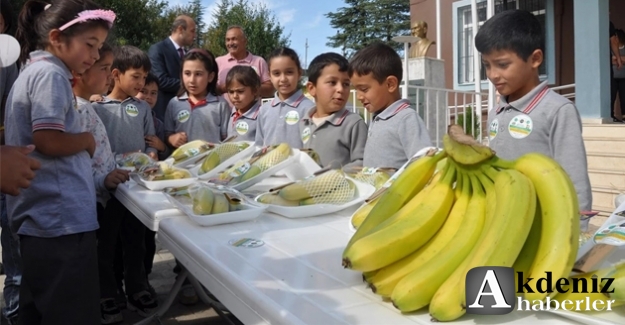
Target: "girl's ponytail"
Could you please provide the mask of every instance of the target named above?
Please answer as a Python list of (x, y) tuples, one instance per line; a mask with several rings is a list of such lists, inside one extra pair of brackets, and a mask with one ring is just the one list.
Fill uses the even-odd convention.
[(20, 43), (21, 49), (20, 55), (18, 61), (18, 65), (21, 66), (25, 65), (31, 51), (36, 50), (39, 39), (36, 29), (35, 24), (37, 17), (41, 15), (46, 9), (46, 3), (34, 0), (28, 0), (25, 4), (20, 12), (18, 19), (16, 32), (15, 36), (19, 43)]

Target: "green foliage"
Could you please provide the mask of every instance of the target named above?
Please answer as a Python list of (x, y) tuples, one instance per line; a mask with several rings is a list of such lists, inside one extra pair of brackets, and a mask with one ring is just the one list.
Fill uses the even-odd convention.
[(376, 40), (384, 42), (399, 51), (403, 49), (403, 45), (391, 40), (395, 36), (408, 34), (410, 30), (409, 1), (383, 0), (344, 0), (346, 6), (339, 8), (335, 13), (327, 13), (326, 17), (330, 18), (330, 25), (337, 30), (337, 34), (333, 36), (328, 37), (329, 42), (325, 45), (336, 48), (341, 48), (344, 56), (350, 57), (357, 51)]
[(171, 27), (176, 17), (180, 15), (186, 15), (194, 19), (196, 23), (197, 34), (196, 41), (200, 47), (203, 45), (204, 33), (206, 29), (206, 24), (203, 19), (203, 13), (206, 8), (202, 4), (201, 0), (193, 0), (185, 5), (177, 5), (173, 7), (167, 8), (160, 18), (160, 20), (157, 25), (162, 30), (158, 33), (163, 35), (159, 40), (171, 34)]
[[(480, 124), (481, 120), (473, 110), (471, 106), (468, 106), (466, 109), (467, 116), (466, 114), (466, 127), (465, 124), (465, 113), (458, 113), (456, 116), (456, 124), (462, 126), (466, 134), (471, 135), (478, 140), (480, 139)], [(468, 113), (472, 112), (472, 114)]]
[(225, 39), (226, 32), (229, 26), (238, 25), (242, 27), (245, 32), (248, 41), (247, 46), (248, 51), (259, 56), (266, 57), (275, 49), (282, 46), (289, 46), (290, 42), (289, 39), (290, 35), (283, 35), (284, 29), (279, 23), (271, 11), (263, 3), (255, 4), (251, 4), (246, 0), (221, 0), (212, 15), (216, 18), (205, 33), (204, 38), (203, 47), (208, 49), (218, 56), (226, 54)]

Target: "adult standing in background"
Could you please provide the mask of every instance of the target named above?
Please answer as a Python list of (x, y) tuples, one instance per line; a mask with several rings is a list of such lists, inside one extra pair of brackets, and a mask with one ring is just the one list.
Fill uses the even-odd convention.
[(190, 47), (194, 42), (196, 35), (196, 24), (192, 18), (185, 15), (181, 15), (176, 18), (172, 26), (171, 35), (162, 41), (151, 46), (148, 53), (152, 66), (152, 73), (158, 78), (159, 86), (159, 94), (157, 102), (154, 108), (156, 116), (161, 120), (164, 118), (167, 105), (171, 99), (179, 90), (181, 86), (180, 78), (181, 74), (181, 62), (182, 58), (186, 53), (185, 47)]
[[(612, 62), (612, 56), (615, 55), (615, 66), (617, 70), (622, 68), (622, 63), (619, 50), (619, 42), (616, 34), (614, 25), (610, 20), (609, 25), (609, 32), (610, 54), (610, 62)], [(611, 64), (610, 67), (610, 71), (611, 93), (611, 98), (615, 98), (615, 85), (614, 74), (613, 69)], [(614, 122), (623, 123), (622, 116), (617, 117), (614, 112), (614, 106), (612, 101), (610, 109), (611, 116)]]
[(241, 26), (232, 26), (227, 29), (225, 40), (226, 46), (228, 53), (222, 56), (215, 58), (219, 68), (217, 89), (220, 93), (224, 94), (225, 99), (232, 105), (229, 100), (228, 96), (225, 96), (227, 92), (225, 83), (227, 75), (231, 68), (238, 65), (242, 65), (251, 66), (258, 74), (261, 80), (260, 95), (263, 97), (273, 97), (275, 90), (270, 80), (267, 62), (262, 57), (254, 55), (247, 50), (247, 38)]

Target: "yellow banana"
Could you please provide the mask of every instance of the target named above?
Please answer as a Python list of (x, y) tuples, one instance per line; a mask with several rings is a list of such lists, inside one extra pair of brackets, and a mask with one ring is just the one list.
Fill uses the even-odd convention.
[[(529, 153), (519, 157), (515, 162), (507, 162), (496, 158), (492, 164), (497, 167), (512, 168), (521, 172), (533, 182), (542, 212), (542, 231), (538, 248), (528, 276), (534, 279), (546, 277), (546, 272), (550, 272), (555, 280), (569, 275), (575, 262), (579, 244), (579, 206), (576, 192), (568, 175), (556, 161), (544, 155), (536, 153)], [(524, 298), (531, 301), (544, 299), (548, 293), (541, 293), (533, 288), (532, 292), (525, 292)], [(536, 279), (529, 283), (530, 287), (535, 288)]]
[(465, 134), (465, 133), (462, 127), (456, 124), (453, 124), (448, 127), (448, 134), (444, 134), (443, 141), (444, 149), (448, 154), (451, 159), (463, 165), (475, 165), (490, 159), (495, 155), (494, 151), (490, 148), (477, 142), (472, 136)]
[(249, 170), (235, 180), (235, 183), (240, 183), (248, 180), (254, 177), (285, 160), (290, 156), (291, 150), (290, 146), (286, 142), (278, 145), (256, 161), (251, 165)]
[(399, 281), (392, 292), (391, 298), (395, 307), (404, 312), (408, 312), (418, 310), (428, 305), (433, 296), (442, 284), (463, 261), (474, 247), (484, 228), (484, 222), (486, 210), (486, 196), (480, 183), (475, 176), (471, 176), (471, 184), (472, 194), (469, 202), (460, 218), (453, 220), (457, 227), (452, 240), (443, 247), (434, 258), (414, 270)]
[(599, 277), (609, 277), (614, 279), (612, 285), (605, 291), (614, 291), (608, 293), (609, 298), (621, 303), (625, 303), (625, 262), (622, 261), (614, 265), (599, 272)]
[(262, 203), (269, 204), (284, 206), (299, 206), (299, 202), (297, 201), (292, 201), (286, 200), (281, 197), (275, 193), (265, 193), (258, 197), (257, 201)]
[[(539, 203), (537, 201), (535, 216), (528, 236), (513, 266), (515, 273), (520, 272), (524, 275), (524, 283), (530, 273), (531, 267), (535, 259), (540, 243), (540, 239), (542, 231), (542, 214)], [(515, 289), (518, 293), (519, 286), (524, 284), (522, 283), (518, 283), (518, 277), (515, 276)]]
[[(450, 165), (441, 182), (433, 186), (427, 198), (417, 205), (410, 202), (403, 207), (388, 220), (374, 229), (372, 233), (358, 240), (351, 246), (346, 249), (343, 255), (343, 267), (364, 271), (373, 271), (388, 265), (408, 255), (422, 246), (435, 234), (445, 221), (453, 204), (454, 192), (452, 185), (455, 179), (455, 168)], [(377, 208), (382, 202), (376, 204)], [(388, 222), (388, 226), (382, 225)]]
[(191, 158), (210, 149), (214, 147), (213, 145), (205, 141), (201, 140), (195, 140), (185, 144), (174, 150), (170, 156), (170, 157), (174, 159), (176, 163), (186, 159)]
[(390, 297), (397, 285), (405, 276), (429, 263), (434, 258), (438, 256), (448, 243), (455, 239), (456, 234), (462, 226), (464, 216), (471, 197), (471, 184), (467, 175), (463, 173), (462, 177), (458, 177), (458, 179), (463, 179), (462, 193), (459, 198), (454, 204), (445, 222), (439, 231), (423, 246), (404, 258), (394, 263), (382, 268), (372, 277), (368, 281), (373, 291), (377, 294), (383, 296)]
[(292, 200), (294, 201), (303, 200), (335, 192), (337, 187), (345, 186), (349, 186), (345, 174), (342, 170), (338, 170), (329, 170), (319, 175), (290, 184), (279, 190), (279, 195), (286, 200)]
[(531, 227), (536, 207), (536, 195), (534, 187), (531, 181), (521, 173), (514, 170), (505, 170), (497, 173), (493, 189), (486, 181), (480, 180), (488, 192), (495, 191), (496, 195), (496, 203), (493, 211), (487, 208), (486, 227), (471, 253), (438, 290), (431, 301), (429, 310), (432, 317), (438, 321), (452, 321), (464, 315), (466, 306), (465, 291), (466, 273), (473, 268), (481, 266), (512, 266), (518, 255), (527, 237)]
[(216, 193), (214, 196), (214, 201), (213, 206), (211, 212), (211, 214), (216, 214), (229, 212), (229, 207), (230, 205), (228, 200), (223, 193)]
[(211, 189), (206, 187), (199, 187), (196, 192), (192, 194), (193, 198), (192, 201), (192, 205), (194, 214), (199, 215), (206, 215), (211, 214), (213, 208), (213, 204), (215, 195)]
[[(623, 271), (625, 264), (621, 263), (620, 265), (614, 266), (600, 270), (586, 273), (569, 277), (567, 285), (562, 285), (562, 289), (566, 290), (569, 292), (555, 294), (552, 299), (561, 304), (568, 300), (572, 302), (572, 306), (569, 302), (569, 307), (564, 309), (571, 310), (576, 307), (579, 300), (579, 311), (595, 311), (594, 307), (620, 306), (625, 304), (623, 300), (620, 301), (615, 299), (614, 294), (619, 292), (625, 292), (625, 288), (618, 290), (616, 283), (616, 277), (609, 290), (614, 289), (614, 293), (609, 293), (593, 292), (592, 283), (597, 280), (598, 288), (601, 288), (601, 278), (610, 277), (614, 277), (618, 270)], [(582, 292), (584, 287), (584, 283), (587, 285), (586, 292)], [(598, 278), (593, 280), (594, 275)], [(561, 306), (561, 309), (567, 306)]]
[(238, 153), (249, 147), (249, 143), (245, 142), (228, 142), (219, 145), (210, 152), (204, 160), (199, 171), (199, 174), (203, 174), (213, 169), (223, 162), (232, 157)]
[(199, 174), (204, 174), (219, 165), (221, 161), (218, 154), (213, 149), (204, 159), (201, 166), (199, 170)]
[(435, 171), (437, 163), (446, 156), (445, 152), (437, 153), (434, 149), (429, 151), (426, 155), (408, 165), (402, 173), (397, 177), (383, 194), (347, 244), (346, 251), (359, 239), (367, 235), (373, 229), (400, 209), (411, 199), (427, 185)]
[(351, 222), (353, 227), (356, 229), (360, 226), (370, 212), (378, 201), (380, 197), (381, 196), (379, 196), (374, 199), (363, 204), (355, 211), (351, 218)]

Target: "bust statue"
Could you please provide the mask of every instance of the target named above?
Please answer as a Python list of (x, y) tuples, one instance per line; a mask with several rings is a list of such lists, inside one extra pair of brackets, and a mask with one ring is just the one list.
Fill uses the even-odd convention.
[(421, 57), (425, 57), (431, 45), (436, 43), (430, 40), (426, 37), (428, 25), (425, 21), (416, 21), (411, 29), (411, 35), (420, 38), (420, 40), (416, 42), (411, 44), (409, 56), (410, 58)]

